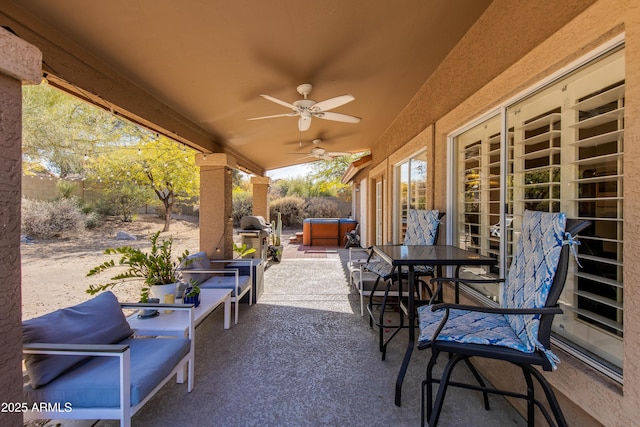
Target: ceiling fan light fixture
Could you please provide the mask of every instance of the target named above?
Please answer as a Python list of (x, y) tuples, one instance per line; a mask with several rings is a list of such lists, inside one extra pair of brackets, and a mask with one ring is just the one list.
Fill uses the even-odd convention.
[(299, 132), (305, 131), (309, 129), (311, 120), (314, 116), (326, 120), (350, 123), (358, 123), (360, 118), (353, 116), (340, 113), (328, 112), (327, 111), (341, 106), (354, 100), (355, 98), (349, 94), (342, 95), (324, 100), (320, 102), (307, 98), (312, 88), (312, 84), (302, 84), (297, 87), (298, 92), (305, 98), (290, 103), (268, 95), (259, 95), (263, 98), (278, 104), (292, 109), (292, 113), (258, 117), (247, 119), (250, 120), (269, 119), (270, 118), (292, 116), (300, 116), (298, 123)]

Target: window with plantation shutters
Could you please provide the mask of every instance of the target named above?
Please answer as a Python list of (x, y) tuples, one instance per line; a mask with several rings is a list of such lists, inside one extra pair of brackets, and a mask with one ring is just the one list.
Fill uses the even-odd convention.
[[(613, 377), (621, 379), (624, 329), (623, 318), (623, 181), (625, 85), (624, 50), (621, 46), (522, 96), (516, 101), (503, 106), (494, 116), (483, 120), (452, 137), (454, 158), (455, 218), (454, 237), (460, 246), (499, 258), (500, 269), (492, 271), (465, 271), (470, 275), (504, 277), (511, 262), (510, 255), (516, 243), (524, 211), (566, 212), (568, 217), (591, 220), (592, 226), (581, 234), (577, 255), (579, 263), (573, 262), (560, 304), (565, 314), (556, 317), (553, 329), (557, 341)], [(496, 286), (472, 289), (493, 302), (499, 302), (500, 288)]]

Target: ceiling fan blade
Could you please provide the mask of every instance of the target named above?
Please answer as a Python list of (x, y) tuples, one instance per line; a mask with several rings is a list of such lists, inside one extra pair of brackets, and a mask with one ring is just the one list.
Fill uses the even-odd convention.
[(327, 111), (338, 107), (348, 103), (356, 99), (352, 95), (348, 94), (335, 97), (317, 103), (313, 105), (312, 109), (318, 111)]
[(273, 97), (268, 95), (261, 94), (260, 96), (270, 101), (281, 105), (289, 108), (293, 110), (297, 109), (295, 105), (292, 104), (287, 102)]
[(301, 115), (301, 116), (298, 121), (298, 123), (299, 131), (303, 132), (309, 129), (311, 122), (311, 117), (309, 116)]
[(274, 118), (281, 117), (294, 117), (298, 115), (298, 113), (292, 113), (287, 113), (274, 115), (264, 116), (246, 119), (249, 120), (257, 120)]
[(344, 114), (340, 113), (330, 112), (322, 112), (314, 115), (319, 118), (327, 120), (343, 122), (352, 123), (358, 123), (361, 119), (358, 117)]

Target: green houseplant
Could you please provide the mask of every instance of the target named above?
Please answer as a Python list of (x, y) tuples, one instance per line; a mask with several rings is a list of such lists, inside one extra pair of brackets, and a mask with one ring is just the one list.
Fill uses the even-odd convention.
[[(145, 252), (140, 249), (129, 246), (125, 246), (117, 248), (108, 248), (103, 252), (108, 255), (121, 255), (119, 261), (111, 260), (97, 266), (90, 270), (87, 276), (94, 276), (119, 265), (127, 267), (126, 271), (120, 273), (110, 278), (110, 282), (98, 285), (90, 285), (86, 292), (92, 295), (110, 288), (129, 280), (143, 279), (143, 284), (141, 290), (141, 302), (148, 302), (151, 287), (178, 283), (177, 270), (181, 263), (185, 266), (189, 264), (194, 260), (187, 260), (189, 253), (187, 249), (173, 261), (172, 254), (172, 238), (158, 242), (160, 230), (150, 237), (151, 247), (150, 252)], [(193, 287), (192, 292), (198, 292), (197, 287)]]
[(244, 258), (244, 257), (253, 253), (256, 252), (256, 248), (247, 248), (247, 247), (246, 243), (243, 243), (241, 247), (235, 243), (233, 243), (233, 250), (237, 255), (238, 258)]
[(272, 229), (273, 231), (271, 237), (272, 243), (268, 248), (267, 253), (268, 257), (272, 259), (273, 262), (279, 262), (282, 256), (283, 248), (281, 241), (282, 229), (282, 217), (280, 212), (278, 212), (277, 217), (277, 222), (272, 221)]

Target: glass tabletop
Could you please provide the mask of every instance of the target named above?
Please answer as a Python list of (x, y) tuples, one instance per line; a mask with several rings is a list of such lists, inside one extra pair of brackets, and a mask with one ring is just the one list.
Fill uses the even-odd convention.
[(402, 245), (377, 245), (372, 248), (378, 255), (394, 266), (407, 265), (493, 265), (497, 263), (497, 259), (469, 251), (455, 246), (447, 245), (433, 245), (429, 246), (425, 245), (410, 246)]

